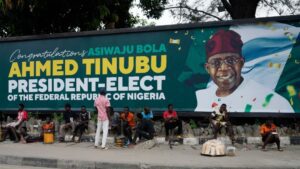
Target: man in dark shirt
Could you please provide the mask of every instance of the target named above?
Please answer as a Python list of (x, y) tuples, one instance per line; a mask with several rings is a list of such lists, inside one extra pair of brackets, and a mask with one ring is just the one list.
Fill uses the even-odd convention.
[(139, 140), (142, 140), (140, 139), (144, 138), (148, 140), (153, 139), (155, 131), (154, 128), (153, 123), (149, 120), (143, 119), (143, 115), (140, 113), (138, 113), (137, 116), (138, 122), (136, 130), (133, 141), (133, 144), (136, 144), (136, 141), (139, 136)]
[[(85, 105), (81, 106), (81, 111), (79, 115), (79, 120), (78, 124), (75, 127), (75, 128), (72, 140), (78, 142), (80, 142), (81, 138), (82, 135), (86, 128), (87, 130), (88, 128), (88, 123), (90, 119), (90, 113), (87, 111), (85, 106), (83, 106)], [(75, 140), (75, 136), (78, 136), (78, 140)]]
[(235, 142), (234, 134), (231, 123), (230, 122), (228, 117), (227, 106), (226, 104), (222, 104), (220, 108), (218, 106), (216, 103), (213, 103), (212, 108), (213, 106), (214, 110), (211, 114), (210, 117), (210, 122), (213, 128), (214, 138), (215, 139), (217, 139), (217, 136), (220, 131), (222, 127), (224, 127), (232, 142), (233, 145)]
[(66, 105), (65, 103), (65, 112), (63, 113), (64, 125), (63, 123), (60, 127), (59, 138), (60, 141), (64, 141), (64, 138), (66, 130), (73, 129), (74, 129), (74, 121), (76, 117), (74, 113), (71, 110), (71, 105), (67, 103)]

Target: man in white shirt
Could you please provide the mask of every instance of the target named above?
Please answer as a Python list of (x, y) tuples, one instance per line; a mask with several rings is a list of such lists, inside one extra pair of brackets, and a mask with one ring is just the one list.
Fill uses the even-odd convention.
[(213, 37), (206, 43), (206, 53), (207, 57), (205, 67), (215, 85), (213, 85), (206, 89), (196, 91), (197, 103), (196, 111), (211, 111), (211, 107), (212, 103), (223, 103), (229, 105), (227, 109), (231, 112), (261, 112), (284, 113), (294, 113), (293, 109), (287, 100), (272, 90), (263, 86), (255, 81), (249, 80), (245, 81), (241, 74), (241, 70), (245, 61), (242, 55), (242, 49), (243, 43), (239, 34), (231, 30), (220, 30), (213, 35)]

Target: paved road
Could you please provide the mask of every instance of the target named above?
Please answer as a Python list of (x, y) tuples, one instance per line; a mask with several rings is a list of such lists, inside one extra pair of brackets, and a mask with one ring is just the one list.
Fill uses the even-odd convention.
[(24, 145), (7, 142), (5, 143), (0, 143), (0, 156), (10, 156), (23, 158), (25, 157), (30, 160), (33, 158), (37, 158), (48, 159), (57, 161), (57, 167), (61, 164), (70, 163), (75, 166), (83, 163), (94, 165), (112, 164), (121, 166), (124, 165), (136, 165), (140, 168), (159, 166), (165, 166), (170, 168), (174, 167), (183, 168), (262, 168), (300, 168), (300, 146), (291, 146), (284, 148), (284, 152), (279, 152), (274, 149), (264, 152), (252, 146), (245, 147), (241, 145), (238, 149), (235, 157), (210, 157), (200, 156), (200, 152), (201, 146), (175, 146), (172, 151), (167, 145), (160, 145), (150, 150), (149, 149), (135, 148), (130, 149), (118, 148), (111, 148), (107, 150), (94, 149), (93, 144), (91, 143), (69, 144), (63, 143), (58, 143), (51, 145), (46, 145), (39, 143), (28, 144)]
[(55, 168), (51, 168), (37, 167), (27, 166), (23, 166), (9, 165), (0, 164), (0, 169), (53, 169)]

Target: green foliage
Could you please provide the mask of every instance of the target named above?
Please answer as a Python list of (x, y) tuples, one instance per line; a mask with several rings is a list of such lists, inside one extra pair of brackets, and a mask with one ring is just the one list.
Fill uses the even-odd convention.
[(161, 17), (163, 10), (164, 12), (165, 6), (168, 2), (167, 0), (140, 0), (140, 6), (143, 10), (145, 13), (147, 17), (151, 17), (157, 19)]
[(94, 112), (91, 112), (90, 116), (91, 114), (91, 120), (95, 122), (96, 123), (97, 123), (98, 117), (98, 115), (96, 111), (92, 111)]
[(140, 7), (145, 11), (147, 18), (159, 18), (164, 11), (169, 11), (173, 17), (178, 19), (181, 22), (196, 22), (203, 21), (222, 20), (239, 19), (246, 18), (265, 17), (269, 15), (293, 15), (300, 14), (300, 4), (299, 0), (234, 0), (174, 0), (170, 1), (164, 0), (140, 0)]
[(196, 123), (192, 118), (189, 123), (192, 129), (194, 129), (198, 127)]
[(31, 118), (38, 119), (38, 116), (39, 112), (34, 112), (36, 113), (30, 112), (28, 112), (28, 118), (30, 119)]
[(62, 122), (63, 120), (63, 113), (54, 113), (53, 120), (55, 121)]
[(63, 0), (33, 0), (29, 1), (25, 0), (0, 0), (0, 36), (16, 36), (36, 34), (43, 34), (67, 32), (78, 31), (99, 30), (113, 24), (115, 28), (130, 27), (137, 22), (135, 21), (129, 12), (133, 0), (80, 0), (75, 1)]

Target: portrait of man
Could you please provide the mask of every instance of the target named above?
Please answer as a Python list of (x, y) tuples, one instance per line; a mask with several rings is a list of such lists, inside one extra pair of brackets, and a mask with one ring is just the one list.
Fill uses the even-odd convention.
[(196, 91), (197, 105), (195, 111), (211, 111), (211, 106), (213, 102), (228, 104), (228, 112), (262, 112), (285, 113), (294, 113), (294, 111), (290, 104), (286, 99), (269, 88), (253, 80), (249, 79), (245, 80), (242, 75), (241, 71), (245, 63), (245, 59), (242, 54), (243, 43), (240, 36), (237, 32), (230, 30), (219, 30), (206, 42), (206, 59), (205, 68), (211, 79), (214, 84), (205, 89)]

